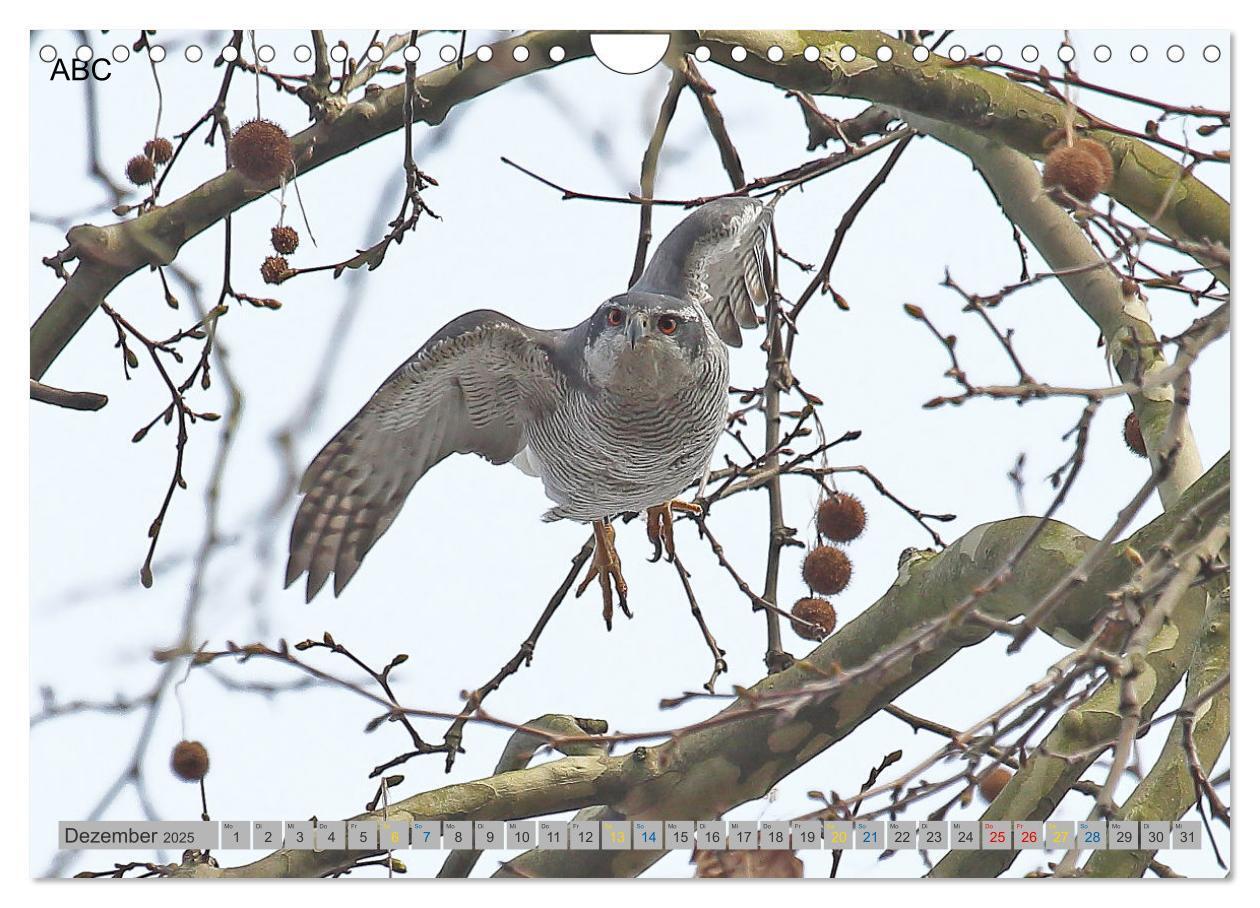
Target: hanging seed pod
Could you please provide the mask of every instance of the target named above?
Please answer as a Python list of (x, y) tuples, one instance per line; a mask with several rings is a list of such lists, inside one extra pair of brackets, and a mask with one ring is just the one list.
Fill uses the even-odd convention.
[(299, 235), (294, 228), (287, 226), (278, 226), (271, 229), (271, 243), (276, 252), (282, 255), (289, 255), (297, 250), (299, 243)]
[(865, 529), (867, 516), (864, 507), (858, 498), (848, 493), (839, 493), (824, 500), (817, 509), (816, 523), (820, 533), (833, 541), (848, 543), (858, 538)]
[(1081, 139), (1070, 145), (1063, 144), (1054, 149), (1045, 160), (1043, 171), (1043, 185), (1048, 189), (1061, 188), (1078, 201), (1089, 202), (1110, 185), (1114, 170), (1110, 154), (1106, 147), (1091, 139)]
[(812, 590), (823, 595), (832, 595), (838, 593), (847, 586), (851, 577), (852, 565), (847, 555), (838, 548), (828, 545), (822, 545), (811, 551), (803, 561), (802, 574), (805, 581)]
[(144, 154), (157, 165), (165, 165), (173, 158), (173, 147), (171, 142), (162, 136), (147, 141), (144, 146)]
[(202, 743), (197, 741), (182, 740), (173, 748), (171, 760), (171, 767), (176, 776), (185, 781), (193, 782), (202, 780), (207, 774), (209, 769), (209, 762), (208, 751)]
[(269, 284), (280, 284), (294, 273), (285, 258), (277, 255), (267, 257), (262, 264), (260, 270), (264, 281)]
[(269, 184), (291, 175), (294, 167), (292, 147), (289, 137), (278, 124), (264, 119), (249, 120), (237, 128), (230, 141), (230, 154), (232, 165), (249, 180), (256, 183)]
[(793, 630), (803, 639), (820, 641), (832, 633), (836, 624), (836, 611), (829, 601), (821, 598), (802, 598), (795, 603), (791, 610), (793, 616), (816, 627), (792, 622)]
[(1000, 795), (1002, 791), (1014, 775), (1008, 770), (1002, 767), (994, 767), (986, 772), (979, 780), (979, 791), (981, 796), (986, 802), (991, 803)]
[(152, 183), (156, 175), (156, 169), (153, 162), (147, 155), (141, 154), (133, 157), (128, 161), (125, 171), (127, 179), (136, 186), (142, 186)]

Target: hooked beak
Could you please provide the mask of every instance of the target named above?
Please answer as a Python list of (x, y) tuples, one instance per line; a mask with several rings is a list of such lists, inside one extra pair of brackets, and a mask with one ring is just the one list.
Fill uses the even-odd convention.
[(648, 331), (648, 323), (647, 316), (643, 313), (636, 313), (627, 320), (627, 333), (630, 345), (633, 349)]

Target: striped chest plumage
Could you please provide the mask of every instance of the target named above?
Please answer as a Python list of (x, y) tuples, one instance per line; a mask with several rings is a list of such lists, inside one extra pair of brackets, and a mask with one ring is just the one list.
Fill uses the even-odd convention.
[(530, 434), (531, 463), (537, 467), (549, 497), (558, 504), (545, 515), (550, 519), (592, 520), (621, 513), (641, 511), (676, 497), (704, 471), (725, 427), (729, 368), (726, 348), (718, 343), (696, 362), (694, 379), (666, 398), (648, 395), (627, 396), (607, 390), (569, 393), (557, 413), (539, 423)]
[[(474, 453), (496, 464), (511, 462), (540, 479), (555, 506), (544, 516), (596, 523), (591, 576), (599, 575), (607, 623), (611, 624), (613, 590), (627, 614), (624, 583), (606, 517), (652, 509), (681, 497), (705, 470), (727, 422), (729, 376), (727, 346), (740, 347), (743, 331), (760, 325), (757, 309), (768, 305), (773, 271), (767, 251), (774, 200), (727, 196), (699, 206), (668, 233), (629, 290), (608, 298), (585, 320), (570, 328), (536, 329), (493, 310), (472, 310), (447, 323), (386, 379), (368, 401), (318, 453), (302, 476), (300, 501), (290, 536), (286, 586), (305, 574), (308, 602), (332, 577), (335, 595), (354, 577), (368, 552), (394, 521), (415, 484), (448, 455)], [(657, 510), (654, 542), (672, 552), (672, 524)]]

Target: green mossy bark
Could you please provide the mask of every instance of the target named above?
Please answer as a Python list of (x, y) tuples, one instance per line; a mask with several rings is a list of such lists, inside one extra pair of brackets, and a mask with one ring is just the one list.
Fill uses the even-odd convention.
[[(709, 818), (764, 795), (785, 776), (843, 738), (962, 649), (987, 637), (987, 628), (959, 624), (934, 645), (909, 652), (882, 670), (845, 683), (791, 716), (751, 716), (687, 733), (657, 747), (641, 747), (624, 756), (576, 756), (415, 795), (389, 807), (389, 819), (505, 819), (531, 817), (602, 804), (590, 817)], [(976, 527), (940, 554), (909, 559), (885, 595), (794, 667), (762, 680), (752, 694), (804, 688), (838, 665), (853, 670), (917, 632), (925, 622), (949, 613), (998, 570), (1025, 539), (1034, 520), (1019, 518)], [(1183, 496), (1177, 506), (1114, 547), (1110, 558), (1068, 597), (1046, 628), (1081, 636), (1113, 590), (1131, 576), (1134, 564), (1123, 554), (1126, 547), (1152, 553), (1186, 511), (1229, 481), (1229, 460), (1226, 456)], [(1087, 552), (1094, 540), (1062, 523), (1051, 523), (1008, 582), (983, 600), (986, 613), (1010, 619), (1029, 607)], [(537, 876), (625, 876), (637, 874), (660, 858), (663, 852), (566, 852), (533, 850), (511, 860), (497, 874)], [(282, 850), (240, 867), (185, 866), (179, 875), (210, 877), (319, 876), (349, 865), (362, 854)], [(1176, 683), (1202, 613), (1202, 589), (1195, 589), (1174, 610), (1175, 639), (1158, 638), (1147, 657), (1156, 692), (1147, 700), (1147, 709), (1159, 701), (1158, 690)], [(994, 807), (1019, 799), (1019, 808), (1006, 811), (1019, 818), (1045, 815), (1079, 773), (1043, 758), (1023, 768)], [(1119, 719), (1101, 695), (1080, 708), (1057, 740), (1068, 750), (1104, 739)]]
[[(737, 71), (782, 87), (817, 94), (853, 97), (948, 122), (995, 139), (1034, 158), (1043, 158), (1048, 134), (1067, 125), (1068, 112), (1064, 105), (1042, 92), (997, 73), (972, 66), (961, 66), (933, 53), (923, 64), (912, 59), (913, 47), (878, 31), (701, 31), (693, 42), (710, 46), (714, 60)], [(1074, 125), (1110, 149), (1116, 172), (1109, 195), (1172, 237), (1196, 243), (1205, 241), (1230, 246), (1230, 205), (1193, 175), (1183, 175), (1181, 166), (1146, 142), (1104, 129), (1085, 130), (1085, 120), (1078, 115)], [(800, 55), (808, 45), (820, 49), (820, 59), (810, 64)], [(742, 45), (749, 53), (741, 64), (730, 60), (730, 49)], [(782, 62), (774, 63), (768, 59), (768, 48), (778, 45), (785, 52)], [(854, 61), (842, 61), (839, 50), (847, 44), (858, 52)], [(875, 54), (884, 45), (893, 53), (889, 62), (878, 63)]]
[[(713, 56), (735, 70), (780, 86), (816, 93), (857, 97), (953, 123), (994, 138), (1033, 157), (1041, 156), (1046, 135), (1066, 123), (1065, 107), (1038, 91), (982, 69), (955, 65), (935, 54), (922, 64), (913, 61), (911, 47), (878, 32), (705, 31), (677, 33), (672, 49), (675, 53), (703, 42), (721, 50)], [(81, 263), (31, 328), (29, 377), (39, 380), (107, 294), (125, 278), (143, 267), (171, 263), (184, 243), (274, 187), (250, 187), (232, 170), (204, 183), (186, 195), (133, 220), (105, 227), (81, 225), (66, 235)], [(1117, 168), (1111, 195), (1172, 237), (1195, 242), (1208, 241), (1230, 246), (1230, 206), (1195, 177), (1182, 175), (1179, 165), (1146, 143), (1104, 130), (1091, 130), (1091, 136), (1109, 146)], [(589, 33), (569, 31), (527, 33), (497, 47), (502, 55), (518, 44), (530, 48), (528, 62), (505, 69), (476, 65), (443, 67), (416, 79), (422, 101), (416, 105), (416, 121), (440, 124), (451, 108), (521, 76), (553, 67), (548, 52), (553, 45), (565, 49), (564, 63), (591, 56)], [(403, 87), (393, 86), (350, 104), (336, 119), (315, 124), (292, 138), (299, 175), (403, 126)], [(729, 50), (739, 44), (750, 51), (744, 63), (729, 62)], [(808, 44), (821, 48), (821, 58), (812, 64), (799, 55)], [(859, 52), (854, 62), (841, 61), (838, 50), (847, 43)], [(873, 54), (883, 44), (894, 53), (889, 63), (877, 63)], [(766, 54), (770, 45), (785, 50), (784, 62), (770, 63)], [(1170, 204), (1161, 204), (1171, 188)]]
[[(1117, 812), (1115, 819), (1168, 821), (1179, 818), (1194, 806), (1197, 792), (1186, 757), (1184, 738), (1186, 724), (1192, 722), (1192, 735), (1202, 769), (1209, 777), (1229, 738), (1231, 691), (1227, 685), (1193, 711), (1193, 718), (1179, 718), (1172, 723), (1160, 756)], [(1201, 628), (1194, 655), (1187, 673), (1187, 685), (1182, 708), (1187, 708), (1230, 672), (1230, 597), (1227, 591), (1214, 597)], [(1083, 876), (1112, 878), (1141, 876), (1149, 866), (1156, 851), (1096, 850), (1081, 871)]]
[[(650, 751), (663, 770), (603, 814), (611, 819), (623, 813), (639, 818), (711, 819), (742, 803), (762, 797), (788, 774), (843, 738), (962, 649), (989, 636), (986, 628), (961, 626), (937, 646), (901, 660), (888, 671), (839, 687), (833, 696), (799, 711), (789, 720), (755, 717), (730, 725), (708, 727)], [(938, 555), (909, 561), (884, 596), (793, 668), (767, 678), (752, 689), (754, 693), (803, 687), (837, 666), (856, 668), (917, 631), (923, 623), (945, 614), (991, 576), (1024, 540), (1034, 520), (1018, 518), (975, 528)], [(1229, 482), (1229, 457), (1224, 457), (1183, 495), (1176, 506), (1112, 548), (1111, 556), (1064, 600), (1045, 630), (1082, 639), (1107, 601), (1106, 594), (1131, 578), (1135, 566), (1123, 552), (1130, 546), (1147, 557), (1155, 552), (1175, 524), (1191, 508)], [(1015, 618), (1032, 605), (1088, 551), (1094, 540), (1064, 524), (1052, 522), (1021, 564), (1013, 581), (984, 599), (984, 611), (996, 617)], [(584, 854), (578, 866), (570, 865), (564, 852), (532, 851), (514, 859), (499, 873), (545, 876), (610, 876), (641, 872), (661, 856), (651, 852), (616, 853), (615, 865), (593, 853)], [(1202, 589), (1187, 595), (1174, 614), (1174, 624), (1189, 627), (1165, 650), (1166, 636), (1149, 658), (1157, 688), (1171, 688), (1184, 670), (1194, 632), (1203, 613)], [(1039, 765), (1022, 778), (1027, 790), (1021, 810), (1048, 812), (1080, 773)], [(1114, 728), (1110, 714), (1092, 715), (1099, 703), (1091, 701), (1073, 731), (1073, 741)], [(1202, 515), (1206, 522), (1220, 517), (1220, 513)], [(1228, 496), (1221, 496), (1221, 510), (1228, 508)]]
[[(30, 377), (39, 381), (63, 349), (110, 292), (128, 276), (143, 268), (171, 263), (185, 243), (245, 205), (265, 196), (279, 185), (251, 185), (234, 169), (213, 178), (182, 196), (139, 217), (104, 227), (83, 224), (68, 231), (67, 240), (80, 264), (32, 326), (30, 334)], [(530, 50), (528, 61), (507, 67), (474, 64), (461, 67), (453, 63), (416, 78), (415, 121), (437, 126), (453, 108), (517, 78), (560, 65), (551, 61), (548, 51), (556, 45), (565, 50), (565, 62), (591, 56), (589, 33), (570, 31), (537, 31), (494, 46), (498, 55), (508, 58), (514, 46), (523, 45)], [(344, 107), (336, 117), (316, 123), (291, 138), (299, 176), (403, 127), (405, 88), (401, 83), (368, 95)]]
[[(1114, 741), (1121, 722), (1120, 681), (1112, 679), (1084, 703), (1066, 712), (1045, 740), (1043, 753), (1034, 754), (1020, 769), (983, 814), (982, 819), (1009, 820), (1045, 820), (1094, 759), (1067, 759), (1062, 755), (1078, 755), (1104, 749)], [(1138, 681), (1142, 721), (1148, 720), (1186, 673), (1206, 611), (1209, 590), (1202, 586), (1186, 592), (1148, 649)], [(1187, 511), (1229, 481), (1229, 455), (1225, 456), (1160, 519), (1137, 532), (1128, 543), (1146, 559), (1159, 548), (1167, 530)], [(941, 857), (929, 875), (936, 877), (994, 877), (1006, 870), (1014, 860), (1018, 852), (954, 850)], [(1116, 555), (1091, 576), (1088, 584), (1098, 593), (1118, 588), (1133, 571), (1120, 566), (1126, 559)], [(1229, 510), (1228, 496), (1220, 496), (1218, 509), (1201, 515), (1205, 525), (1212, 525)], [(1162, 520), (1163, 533), (1151, 533)], [(1100, 586), (1095, 586), (1095, 580), (1104, 578)]]

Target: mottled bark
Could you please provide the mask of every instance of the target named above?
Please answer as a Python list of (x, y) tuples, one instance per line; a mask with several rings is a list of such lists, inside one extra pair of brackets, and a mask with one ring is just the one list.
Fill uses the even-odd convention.
[[(582, 807), (601, 807), (588, 816), (691, 819), (717, 818), (735, 806), (764, 796), (781, 779), (842, 739), (961, 650), (986, 638), (991, 631), (983, 625), (959, 624), (930, 646), (914, 647), (878, 670), (842, 682), (792, 715), (748, 715), (688, 732), (662, 745), (638, 748), (628, 755), (573, 757), (415, 795), (390, 807), (390, 819), (507, 819), (546, 815)], [(1037, 520), (1015, 518), (976, 527), (939, 554), (922, 553), (905, 561), (895, 582), (879, 600), (790, 669), (769, 676), (753, 688), (753, 696), (805, 688), (842, 666), (851, 673), (919, 633), (924, 624), (948, 614), (1005, 565)], [(1046, 632), (1083, 639), (1110, 592), (1131, 578), (1135, 569), (1126, 548), (1151, 557), (1190, 508), (1208, 499), (1217, 503), (1200, 518), (1215, 521), (1228, 509), (1228, 495), (1210, 496), (1229, 482), (1229, 460), (1226, 456), (1183, 496), (1178, 505), (1112, 548), (1107, 560), (1068, 596), (1045, 625)], [(1051, 521), (1010, 579), (983, 599), (983, 613), (1007, 620), (1029, 608), (1088, 552), (1094, 540), (1068, 525)], [(517, 856), (498, 872), (503, 875), (552, 876), (624, 876), (637, 874), (660, 858), (663, 852), (559, 852), (535, 850)], [(1187, 592), (1147, 655), (1152, 709), (1184, 672), (1203, 611), (1203, 588)], [(1022, 769), (1006, 792), (1026, 791), (1015, 808), (999, 798), (991, 813), (1033, 817), (1052, 806), (1081, 772), (1049, 763), (1049, 756)], [(354, 858), (344, 852), (279, 852), (238, 868), (189, 867), (186, 872), (200, 876), (315, 876), (343, 867)], [(1100, 695), (1078, 709), (1061, 739), (1065, 750), (1114, 734), (1115, 704)]]
[[(1116, 814), (1118, 820), (1168, 820), (1182, 816), (1195, 805), (1198, 793), (1191, 773), (1184, 741), (1187, 724), (1190, 728), (1203, 772), (1209, 775), (1224, 749), (1230, 734), (1231, 688), (1227, 682), (1216, 692), (1204, 698), (1230, 671), (1230, 597), (1227, 591), (1214, 598), (1203, 623), (1189, 670), (1182, 708), (1187, 714), (1172, 721), (1160, 755)], [(1098, 850), (1082, 868), (1082, 875), (1094, 877), (1139, 877), (1147, 870), (1156, 851)]]
[[(109, 293), (128, 276), (145, 267), (170, 264), (186, 242), (240, 208), (279, 186), (249, 184), (236, 170), (229, 170), (207, 181), (185, 195), (135, 218), (103, 227), (80, 224), (66, 234), (69, 247), (79, 264), (30, 330), (30, 377), (38, 380)], [(589, 32), (539, 31), (495, 45), (496, 59), (511, 59), (511, 48), (522, 44), (530, 50), (528, 61), (499, 67), (473, 63), (462, 67), (452, 64), (421, 75), (416, 81), (415, 121), (437, 126), (452, 108), (523, 76), (558, 65), (549, 58), (550, 47), (561, 46), (568, 61), (591, 55)], [(308, 172), (402, 127), (406, 86), (400, 84), (369, 93), (292, 137), (297, 174)]]
[[(1042, 191), (1039, 172), (1027, 156), (977, 133), (924, 117), (908, 115), (907, 123), (968, 156), (992, 189), (1005, 215), (1023, 232), (1052, 270), (1060, 273), (1059, 282), (1105, 338), (1108, 359), (1122, 380), (1139, 386), (1146, 377), (1159, 374), (1168, 366), (1145, 303), (1136, 295), (1126, 295), (1120, 277), (1105, 262), (1071, 215)], [(1174, 393), (1171, 384), (1159, 382), (1129, 395), (1148, 451), (1160, 451), (1173, 411)], [(1178, 455), (1164, 472), (1159, 488), (1162, 503), (1169, 507), (1202, 473), (1202, 463), (1189, 419), (1181, 421), (1173, 443)]]
[[(855, 97), (968, 129), (1037, 159), (1045, 155), (1045, 139), (1067, 124), (1068, 109), (1053, 97), (995, 72), (972, 66), (960, 66), (935, 53), (921, 64), (912, 58), (912, 46), (876, 31), (700, 31), (694, 41), (710, 46), (712, 59), (739, 72), (783, 87), (819, 95)], [(1230, 245), (1230, 205), (1193, 175), (1184, 174), (1181, 165), (1144, 141), (1104, 129), (1084, 130), (1085, 120), (1078, 113), (1075, 124), (1110, 149), (1116, 169), (1110, 195), (1173, 239)], [(805, 47), (813, 45), (821, 51), (817, 61), (810, 63), (801, 56)], [(1228, 282), (1229, 274), (1215, 259), (1202, 262)], [(731, 61), (730, 50), (739, 45), (749, 52), (743, 62)], [(767, 52), (772, 45), (783, 49), (783, 61), (771, 63)], [(847, 44), (857, 52), (852, 62), (841, 60), (840, 49)], [(893, 54), (887, 63), (877, 62), (876, 51), (883, 45)]]

